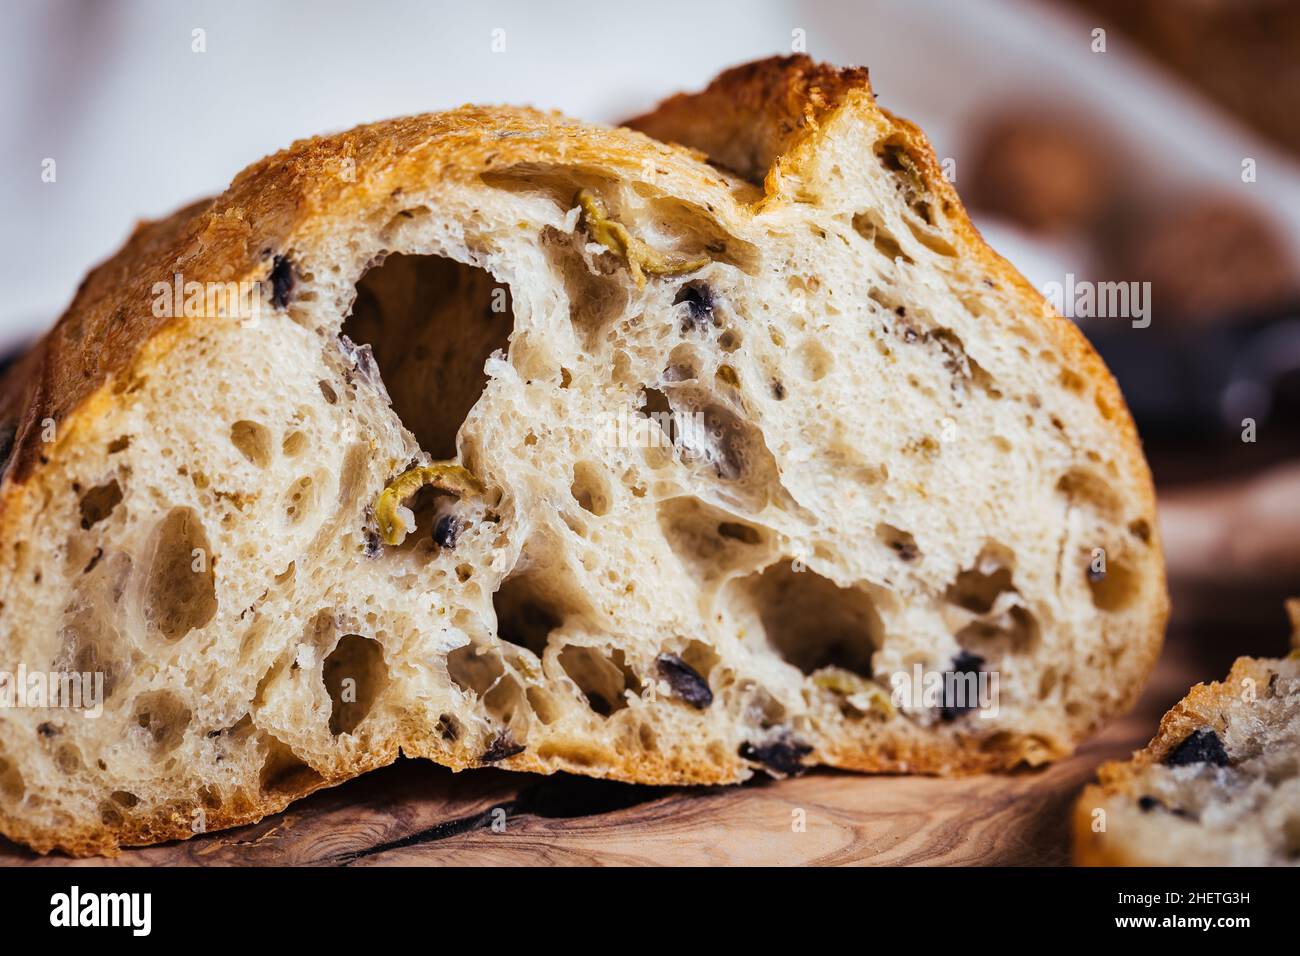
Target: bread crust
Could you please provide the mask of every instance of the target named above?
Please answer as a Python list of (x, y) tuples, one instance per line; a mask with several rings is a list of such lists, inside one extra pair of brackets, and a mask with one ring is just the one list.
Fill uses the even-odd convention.
[(1073, 819), (1073, 848), (1075, 864), (1083, 866), (1137, 866), (1160, 865), (1166, 861), (1148, 859), (1130, 845), (1105, 832), (1097, 833), (1092, 828), (1094, 810), (1137, 800), (1142, 794), (1142, 771), (1150, 766), (1163, 764), (1174, 750), (1198, 730), (1209, 728), (1218, 733), (1223, 732), (1229, 703), (1239, 701), (1248, 680), (1257, 688), (1267, 687), (1280, 661), (1240, 656), (1223, 681), (1197, 684), (1162, 717), (1157, 731), (1146, 747), (1136, 751), (1128, 761), (1110, 761), (1098, 768), (1098, 783), (1086, 786), (1075, 805)]
[[(763, 185), (753, 196), (752, 210), (791, 200), (785, 191), (810, 161), (817, 133), (842, 110), (860, 111), (873, 123), (886, 125), (911, 157), (928, 193), (937, 198), (966, 255), (973, 257), (1004, 290), (1012, 290), (1024, 313), (1035, 315), (1081, 375), (1095, 384), (1129, 473), (1140, 485), (1135, 510), (1154, 518), (1154, 491), (1131, 418), (1111, 375), (1074, 325), (1057, 315), (1017, 271), (982, 242), (919, 129), (876, 106), (865, 68), (833, 69), (799, 56), (758, 61), (724, 73), (700, 94), (679, 94), (625, 128), (596, 127), (528, 108), (472, 107), (372, 124), (339, 134), (303, 140), (247, 168), (221, 196), (192, 204), (165, 219), (139, 224), (120, 251), (89, 274), (58, 323), (0, 382), (0, 423), (15, 427), (13, 450), (0, 484), (0, 540), (8, 539), (42, 499), (48, 468), (135, 378), (147, 374), (195, 320), (156, 317), (149, 308), (152, 286), (182, 272), (188, 281), (267, 281), (277, 258), (323, 239), (333, 223), (356, 217), (407, 188), (467, 182), (495, 169), (526, 163), (589, 164), (635, 176), (650, 161), (709, 190), (731, 189), (725, 178), (699, 160), (705, 157)], [(1063, 755), (1034, 753), (1023, 740), (983, 749), (920, 741), (901, 749), (821, 754), (834, 765), (859, 770), (947, 773), (997, 769)], [(53, 840), (10, 817), (3, 829), (42, 852), (58, 847), (75, 855), (117, 852), (117, 846), (191, 837), (190, 817), (179, 811), (118, 828), (71, 828)], [(627, 759), (611, 754), (607, 777), (645, 783), (729, 783), (741, 778), (744, 762), (682, 764), (667, 757)], [(244, 824), (279, 811), (296, 798), (395, 760), (400, 750), (395, 739), (385, 748), (316, 781), (245, 806), (222, 807), (208, 814), (208, 829)], [(1167, 609), (1159, 540), (1152, 520), (1151, 539), (1163, 602), (1130, 668), (1119, 676), (1126, 708), (1132, 705), (1159, 651)], [(454, 761), (406, 727), (400, 752), (435, 758), (457, 770), (480, 764)], [(555, 769), (528, 752), (494, 764), (509, 769), (547, 773)], [(55, 422), (56, 441), (42, 443), (43, 425)]]

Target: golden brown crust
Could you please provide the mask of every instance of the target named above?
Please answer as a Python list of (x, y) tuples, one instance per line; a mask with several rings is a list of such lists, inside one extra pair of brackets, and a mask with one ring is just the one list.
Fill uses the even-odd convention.
[(681, 143), (704, 152), (711, 160), (754, 182), (761, 182), (779, 157), (792, 152), (797, 143), (815, 131), (827, 115), (845, 104), (851, 92), (871, 94), (866, 68), (840, 69), (812, 61), (806, 54), (750, 62), (721, 73), (704, 91), (692, 94), (680, 93), (661, 103), (655, 110), (623, 124), (661, 141)]
[[(292, 256), (295, 244), (316, 241), (335, 223), (367, 212), (409, 187), (467, 180), (502, 167), (522, 163), (588, 164), (635, 175), (649, 158), (694, 182), (729, 188), (721, 175), (699, 164), (697, 154), (655, 140), (677, 140), (754, 181), (764, 181), (768, 200), (808, 159), (817, 134), (843, 109), (863, 109), (874, 123), (889, 124), (964, 247), (1002, 288), (1015, 292), (1025, 313), (1037, 314), (1068, 354), (1074, 368), (1095, 382), (1131, 472), (1142, 484), (1139, 513), (1154, 516), (1154, 494), (1132, 423), (1112, 377), (1076, 328), (1056, 314), (1017, 272), (982, 242), (919, 130), (876, 107), (865, 69), (840, 70), (812, 63), (806, 56), (763, 60), (725, 72), (703, 93), (677, 96), (630, 124), (645, 133), (595, 127), (529, 109), (464, 107), (450, 112), (392, 120), (298, 143), (245, 169), (221, 197), (191, 205), (168, 218), (139, 226), (119, 253), (91, 273), (54, 329), (0, 383), (0, 423), (18, 425), (12, 459), (0, 484), (0, 538), (21, 519), (27, 495), (38, 495), (44, 465), (77, 430), (79, 419), (91, 420), (184, 329), (183, 321), (153, 316), (151, 288), (180, 271), (188, 282), (267, 280), (277, 256)], [(1003, 749), (964, 748), (947, 742), (909, 744), (901, 748), (818, 754), (826, 762), (851, 769), (948, 773), (997, 769), (1060, 755), (1034, 752), (1031, 741), (1008, 741)], [(179, 810), (147, 822), (134, 821), (117, 831), (77, 829), (50, 843), (47, 835), (29, 834), (18, 820), (4, 820), (6, 831), (45, 852), (56, 846), (76, 855), (115, 852), (117, 846), (190, 837), (190, 816)], [(608, 777), (643, 782), (735, 782), (743, 763), (682, 765), (664, 757), (661, 766), (611, 755)], [(395, 745), (351, 768), (262, 802), (208, 812), (209, 829), (251, 822), (310, 792), (396, 759)], [(1159, 632), (1146, 641), (1147, 655), (1125, 677), (1127, 702), (1132, 703), (1159, 648)], [(540, 773), (554, 770), (526, 752), (497, 766)], [(422, 746), (417, 733), (406, 750), (460, 768), (475, 766)], [(39, 441), (44, 419), (58, 422), (58, 440), (51, 446)]]

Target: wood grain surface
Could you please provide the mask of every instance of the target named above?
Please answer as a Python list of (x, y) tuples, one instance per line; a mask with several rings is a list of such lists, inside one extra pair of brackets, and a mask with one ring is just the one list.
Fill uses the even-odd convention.
[(1042, 770), (951, 779), (894, 776), (869, 777), (819, 770), (799, 778), (712, 789), (649, 788), (561, 775), (543, 777), (486, 769), (457, 774), (424, 762), (406, 760), (313, 796), (258, 824), (161, 846), (125, 851), (115, 860), (40, 857), (0, 839), (1, 865), (574, 865), (604, 864), (741, 865), (858, 864), (883, 865), (1063, 865), (1069, 862), (1068, 819), (1072, 802), (1102, 760), (1125, 757), (1150, 739), (1160, 715), (1197, 680), (1222, 676), (1235, 653), (1261, 650), (1231, 641), (1195, 641), (1186, 627), (1176, 627), (1140, 705), (1064, 761)]

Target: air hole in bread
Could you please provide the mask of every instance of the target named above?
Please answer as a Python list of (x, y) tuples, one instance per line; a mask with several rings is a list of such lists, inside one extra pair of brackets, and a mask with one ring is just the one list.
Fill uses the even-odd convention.
[(910, 220), (906, 223), (915, 239), (933, 252), (940, 256), (951, 258), (957, 256), (957, 249), (945, 238), (931, 230), (921, 226)]
[(1072, 370), (1068, 368), (1062, 368), (1059, 377), (1059, 381), (1063, 387), (1072, 392), (1078, 394), (1083, 392), (1086, 387), (1086, 382), (1082, 377)]
[(672, 393), (675, 449), (683, 464), (711, 479), (717, 479), (737, 486), (727, 490), (726, 497), (736, 500), (749, 509), (760, 510), (766, 505), (770, 492), (779, 487), (779, 470), (761, 432), (729, 407), (713, 399), (707, 391), (688, 387), (674, 389)]
[(240, 420), (233, 423), (230, 430), (231, 441), (248, 461), (261, 468), (269, 466), (272, 460), (272, 438), (269, 429), (260, 423), (249, 420)]
[(690, 425), (690, 421), (674, 417), (673, 407), (667, 395), (659, 389), (642, 386), (643, 402), (638, 414), (648, 421), (635, 420), (629, 425), (636, 430), (628, 436), (629, 443), (639, 446), (648, 466), (654, 469), (662, 469), (673, 462), (675, 445), (680, 436), (680, 424)]
[(309, 476), (302, 476), (294, 482), (286, 492), (284, 499), (284, 514), (290, 524), (298, 524), (314, 511), (317, 498), (317, 492), (313, 478)]
[(585, 188), (600, 193), (616, 182), (615, 178), (599, 169), (538, 162), (524, 162), (480, 173), (480, 180), (490, 187), (512, 193), (537, 195), (549, 199), (558, 210), (566, 211), (576, 205), (575, 198), (578, 192)]
[(122, 667), (114, 649), (121, 646), (118, 630), (109, 619), (105, 608), (75, 603), (67, 607), (59, 630), (60, 650), (53, 664), (54, 671), (103, 675), (103, 695), (106, 701), (116, 688)]
[(841, 587), (834, 582), (790, 561), (782, 561), (740, 583), (740, 592), (758, 614), (768, 644), (785, 660), (807, 674), (828, 666), (837, 667), (868, 678), (872, 676), (872, 655), (883, 644), (884, 628), (872, 596), (862, 587)]
[(570, 323), (589, 349), (595, 347), (610, 324), (627, 309), (628, 291), (615, 276), (617, 265), (611, 256), (589, 257), (584, 251), (585, 239), (575, 234), (567, 234), (548, 226), (541, 231), (542, 248), (553, 271), (560, 277), (567, 295)]
[(604, 467), (598, 463), (591, 461), (580, 461), (573, 466), (573, 480), (571, 484), (571, 493), (579, 505), (588, 512), (599, 517), (608, 513), (612, 504), (613, 495), (612, 484)]
[(739, 521), (724, 511), (693, 497), (683, 496), (660, 502), (657, 506), (659, 525), (669, 546), (694, 578), (704, 581), (715, 581), (732, 572), (753, 570), (772, 557), (769, 549), (770, 535), (767, 531)]
[(1053, 665), (1046, 665), (1040, 675), (1038, 685), (1037, 694), (1040, 700), (1046, 700), (1051, 694), (1057, 685), (1059, 678), (1058, 670)]
[(178, 747), (182, 742), (191, 719), (191, 711), (176, 694), (164, 690), (143, 694), (135, 699), (132, 723), (141, 731), (138, 738), (151, 753), (154, 759), (159, 759)]
[(92, 488), (83, 494), (80, 501), (81, 525), (82, 529), (88, 529), (109, 517), (123, 497), (119, 483), (114, 479), (106, 483)]
[[(698, 378), (701, 369), (705, 367), (705, 361), (700, 350), (690, 344), (682, 344), (675, 347), (670, 354), (669, 360), (662, 374), (663, 380), (667, 383), (677, 383), (689, 381)], [(663, 404), (667, 404), (666, 397)]]
[(504, 673), (487, 691), (483, 696), (484, 707), (496, 726), (503, 729), (516, 745), (526, 740), (531, 709), (526, 695), (518, 680), (511, 673)]
[[(240, 662), (246, 661), (261, 644), (270, 627), (270, 623), (265, 619), (259, 618), (249, 627), (240, 640), (239, 653)], [(289, 567), (294, 567), (293, 561)]]
[(1140, 592), (1140, 579), (1125, 560), (1107, 554), (1104, 571), (1096, 571), (1091, 560), (1087, 563), (1085, 572), (1094, 605), (1101, 610), (1109, 612), (1119, 612), (1131, 605)]
[(561, 649), (558, 659), (561, 667), (582, 693), (591, 709), (604, 718), (628, 706), (625, 691), (640, 693), (641, 683), (634, 671), (629, 667), (622, 649), (611, 649), (571, 644)]
[(456, 458), (458, 430), (486, 386), (485, 362), (493, 352), (508, 349), (513, 325), (513, 310), (509, 290), (486, 271), (439, 256), (393, 254), (364, 274), (357, 284), (356, 300), (341, 332), (358, 345), (369, 345), (396, 414), (426, 452), (436, 459)]
[(1144, 519), (1138, 519), (1133, 521), (1128, 525), (1128, 529), (1131, 535), (1146, 544), (1150, 542), (1151, 532), (1150, 524)]
[(1105, 420), (1110, 421), (1115, 417), (1115, 409), (1111, 402), (1105, 397), (1099, 388), (1094, 397), (1095, 403), (1099, 412)]
[(339, 470), (337, 503), (340, 516), (348, 517), (356, 513), (362, 507), (362, 500), (365, 496), (370, 454), (369, 446), (364, 442), (355, 442), (349, 446), (343, 457)]
[(266, 756), (259, 774), (259, 786), (264, 793), (275, 795), (297, 796), (320, 785), (323, 781), (322, 776), (302, 760), (287, 745), (270, 735)]
[(1071, 506), (1088, 506), (1103, 519), (1112, 523), (1118, 521), (1122, 510), (1123, 503), (1118, 493), (1112, 489), (1111, 484), (1093, 470), (1082, 468), (1073, 468), (1062, 475), (1057, 481), (1056, 490), (1066, 497)]
[(529, 686), (526, 691), (527, 702), (540, 721), (544, 724), (552, 724), (562, 716), (564, 712), (563, 706), (559, 704), (549, 690), (535, 686)]
[(143, 611), (149, 630), (169, 641), (177, 641), (193, 630), (204, 626), (216, 615), (217, 605), (213, 567), (216, 558), (211, 553), (206, 533), (199, 515), (188, 507), (176, 507), (160, 522), (154, 533), (151, 553), (147, 568)]
[(740, 695), (744, 699), (743, 714), (745, 723), (757, 726), (761, 730), (769, 730), (784, 725), (788, 714), (787, 708), (765, 688), (752, 682), (741, 684)]
[(560, 626), (570, 606), (556, 590), (548, 586), (548, 577), (540, 573), (524, 573), (509, 575), (493, 595), (493, 606), (497, 616), (497, 638), (528, 650), (540, 659), (546, 648), (551, 632)]
[(820, 381), (830, 372), (834, 365), (834, 357), (826, 347), (814, 339), (806, 339), (799, 347), (796, 354), (800, 373), (805, 379), (813, 382)]
[(501, 678), (505, 670), (500, 653), (493, 649), (471, 642), (450, 652), (447, 656), (447, 669), (451, 680), (464, 690), (481, 697)]
[(1040, 642), (1041, 630), (1036, 617), (1027, 608), (1015, 604), (999, 615), (974, 621), (959, 630), (955, 636), (958, 646), (987, 661), (999, 660), (1011, 654), (1026, 654), (1035, 650)]
[(763, 532), (753, 526), (739, 522), (731, 521), (723, 521), (718, 524), (717, 532), (720, 537), (737, 541), (750, 545), (760, 545), (765, 540)]
[(376, 640), (356, 634), (345, 634), (323, 661), (322, 679), (331, 701), (329, 724), (331, 735), (353, 734), (372, 709), (376, 700), (389, 680), (381, 645)]
[(131, 792), (123, 790), (115, 790), (110, 795), (111, 800), (117, 805), (127, 809), (132, 809), (140, 803), (139, 797), (135, 794)]
[(912, 534), (886, 523), (879, 523), (876, 527), (876, 534), (879, 541), (892, 550), (899, 559), (905, 562), (912, 562), (921, 556), (921, 552)]
[(305, 432), (295, 430), (285, 436), (281, 444), (281, 450), (285, 457), (294, 458), (301, 454), (308, 446), (309, 440)]
[(435, 726), (435, 730), (443, 741), (454, 742), (460, 739), (463, 733), (463, 729), (457, 718), (449, 714), (441, 714)]
[(661, 251), (674, 254), (686, 259), (707, 258), (734, 266), (746, 273), (755, 274), (760, 257), (755, 247), (728, 232), (715, 217), (703, 207), (672, 196), (664, 196), (647, 183), (633, 180), (633, 189), (650, 198), (634, 217), (626, 217), (625, 223), (637, 236)]
[(984, 546), (972, 567), (959, 572), (955, 580), (946, 590), (945, 599), (949, 602), (978, 614), (988, 613), (1001, 593), (1014, 591), (1013, 580), (1014, 554), (1004, 546), (991, 542)]
[(735, 367), (729, 364), (723, 364), (718, 367), (715, 375), (715, 379), (718, 384), (726, 388), (735, 389), (739, 389), (740, 385), (739, 377)]
[(715, 666), (720, 662), (721, 658), (713, 647), (701, 641), (692, 639), (687, 641), (685, 645), (677, 653), (687, 664), (703, 678), (707, 680)]
[(892, 262), (900, 259), (909, 265), (914, 264), (914, 260), (906, 254), (892, 233), (884, 226), (879, 214), (872, 209), (855, 214), (852, 220), (854, 230), (867, 241), (873, 244), (878, 254)]
[(24, 795), (26, 791), (25, 781), (19, 769), (7, 759), (0, 757), (0, 793), (12, 801), (20, 800)]

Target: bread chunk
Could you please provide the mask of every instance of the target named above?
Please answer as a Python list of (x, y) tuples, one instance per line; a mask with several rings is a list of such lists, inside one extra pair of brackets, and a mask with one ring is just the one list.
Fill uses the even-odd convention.
[[(102, 714), (45, 706), (0, 711), (0, 831), (43, 852), (102, 853), (256, 820), (302, 796), (410, 754), (451, 767), (571, 772), (653, 784), (725, 784), (824, 765), (864, 771), (959, 773), (1053, 760), (1134, 701), (1160, 646), (1167, 605), (1150, 476), (1118, 388), (1084, 338), (978, 237), (919, 130), (877, 107), (864, 69), (835, 70), (795, 57), (747, 64), (619, 129), (527, 109), (464, 107), (300, 142), (242, 172), (223, 195), (140, 227), (116, 256), (92, 272), (57, 325), (0, 383), (0, 420), (13, 436), (0, 490), (0, 625), (8, 670), (103, 675)], [(996, 707), (900, 693), (915, 672), (997, 678)], [(255, 283), (247, 309), (212, 301)]]
[(1280, 659), (1239, 658), (1224, 681), (1197, 685), (1162, 719), (1159, 730), (1147, 747), (1135, 753), (1130, 761), (1108, 763), (1099, 769), (1099, 783), (1084, 789), (1075, 810), (1075, 858), (1084, 865), (1195, 866), (1300, 866), (1300, 599), (1287, 602), (1295, 630), (1291, 655)]

